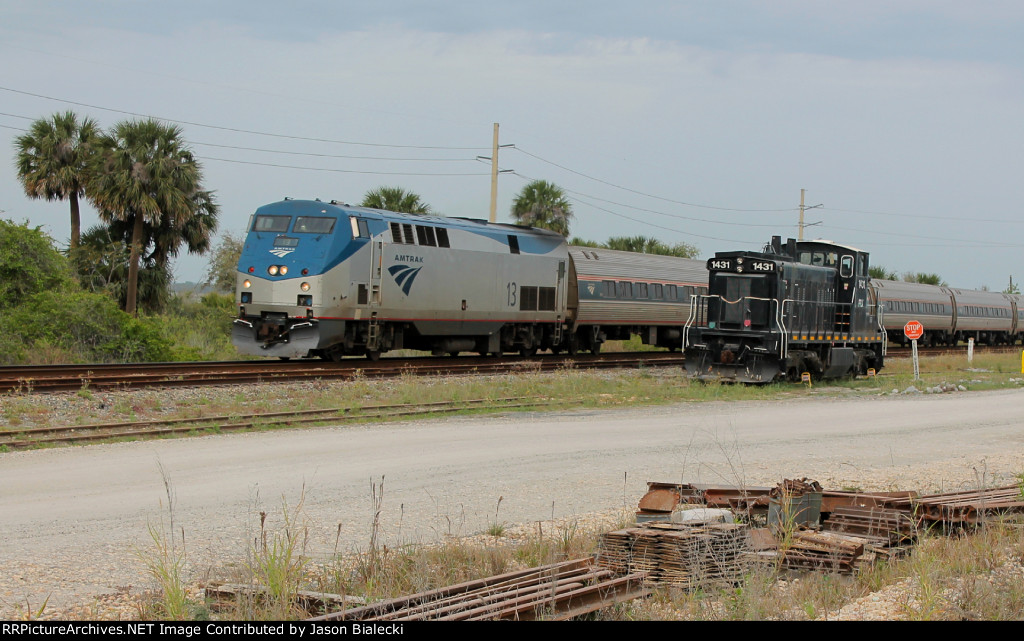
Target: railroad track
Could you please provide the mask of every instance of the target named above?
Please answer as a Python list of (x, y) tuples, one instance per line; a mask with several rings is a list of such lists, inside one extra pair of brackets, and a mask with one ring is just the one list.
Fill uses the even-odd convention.
[[(967, 356), (967, 345), (953, 347), (945, 346), (928, 347), (919, 345), (918, 350), (920, 356)], [(1019, 346), (979, 346), (975, 345), (975, 354), (993, 354), (1018, 353), (1023, 349)], [(898, 347), (890, 346), (886, 355), (886, 359), (897, 358), (911, 358), (912, 352), (911, 347)]]
[(385, 359), (375, 362), (356, 359), (333, 363), (316, 360), (260, 361), (63, 365), (0, 367), (0, 393), (17, 392), (27, 393), (73, 391), (84, 389), (104, 390), (115, 389), (127, 390), (151, 387), (177, 387), (207, 385), (229, 385), (266, 382), (288, 382), (319, 379), (385, 378), (406, 375), (440, 375), (502, 373), (522, 371), (549, 371), (568, 367), (583, 369), (681, 366), (684, 362), (682, 354), (662, 352), (642, 352), (638, 353), (614, 353), (571, 357), (547, 355), (530, 358), (421, 358)]
[[(376, 362), (353, 359), (337, 363), (314, 360), (108, 364), (0, 366), (0, 393), (21, 392), (25, 393), (75, 391), (82, 389), (123, 390), (157, 387), (178, 387), (208, 385), (229, 385), (268, 382), (287, 382), (318, 379), (384, 378), (406, 375), (484, 374), (523, 371), (548, 371), (566, 367), (582, 369), (683, 366), (685, 360), (680, 353), (658, 352), (566, 356), (544, 355), (531, 358), (512, 357), (448, 358), (427, 357), (386, 359)], [(952, 347), (919, 347), (921, 356), (966, 355), (966, 346)], [(890, 359), (910, 358), (911, 350), (892, 347), (887, 354)], [(1011, 353), (1019, 351), (1018, 346), (983, 348), (986, 353)]]
[(409, 404), (389, 404), (259, 413), (221, 415), (198, 417), (76, 425), (26, 429), (0, 429), (0, 448), (11, 450), (119, 439), (132, 440), (207, 433), (221, 433), (250, 430), (279, 425), (295, 425), (309, 423), (343, 424), (365, 420), (376, 420), (448, 414), (475, 408), (504, 409), (519, 409), (552, 405), (555, 401), (541, 399), (527, 400), (520, 398), (496, 398)]

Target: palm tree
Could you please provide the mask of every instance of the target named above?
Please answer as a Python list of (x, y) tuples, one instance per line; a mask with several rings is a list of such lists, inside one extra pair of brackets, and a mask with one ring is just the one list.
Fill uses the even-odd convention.
[(430, 214), (431, 210), (428, 204), (422, 202), (419, 195), (399, 187), (380, 187), (366, 193), (360, 206), (364, 207), (404, 213), (419, 214)]
[(136, 314), (139, 263), (145, 249), (153, 242), (155, 247), (149, 255), (157, 265), (166, 267), (168, 257), (176, 255), (181, 243), (188, 243), (190, 250), (208, 247), (210, 234), (215, 230), (218, 210), (211, 193), (201, 189), (201, 168), (182, 138), (181, 128), (151, 119), (120, 122), (101, 139), (101, 151), (94, 159), (88, 193), (104, 220), (113, 225), (119, 223), (132, 226), (125, 312)]
[(18, 176), (29, 198), (44, 198), (49, 201), (66, 199), (70, 200), (71, 226), (70, 249), (76, 249), (80, 242), (81, 223), (78, 197), (84, 195), (90, 155), (94, 152), (94, 144), (99, 135), (99, 128), (94, 120), (85, 117), (79, 124), (77, 116), (71, 111), (55, 114), (49, 119), (35, 120), (27, 133), (16, 138)]
[(656, 238), (641, 236), (633, 237), (610, 237), (605, 246), (610, 249), (640, 253), (666, 255), (684, 258), (696, 258), (699, 254), (698, 247), (685, 243), (678, 243), (674, 245), (670, 245)]
[[(74, 256), (73, 263), (83, 286), (92, 291), (106, 293), (118, 301), (123, 308), (126, 304), (127, 294), (127, 276), (129, 271), (131, 225), (116, 223), (110, 226), (98, 225), (90, 228), (82, 234), (80, 246)], [(150, 254), (140, 256), (137, 291), (137, 307), (152, 314), (164, 310), (170, 298), (170, 286), (173, 279), (169, 266), (159, 266)]]
[(553, 230), (564, 236), (569, 236), (569, 225), (573, 215), (571, 206), (562, 189), (552, 183), (542, 180), (536, 180), (526, 185), (514, 200), (511, 213), (512, 217), (517, 224)]

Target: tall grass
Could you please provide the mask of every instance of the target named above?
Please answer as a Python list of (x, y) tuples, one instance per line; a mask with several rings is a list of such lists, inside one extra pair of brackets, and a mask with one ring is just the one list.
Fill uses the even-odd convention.
[(156, 618), (163, 618), (173, 620), (183, 620), (189, 618), (193, 607), (189, 600), (185, 570), (187, 556), (186, 551), (184, 529), (180, 533), (180, 544), (175, 524), (175, 496), (169, 475), (161, 463), (157, 462), (165, 490), (167, 520), (165, 520), (162, 509), (159, 524), (149, 523), (147, 529), (153, 545), (152, 551), (137, 550), (136, 555), (143, 563), (148, 573), (157, 583), (159, 587), (158, 597), (148, 604), (151, 609), (149, 614)]

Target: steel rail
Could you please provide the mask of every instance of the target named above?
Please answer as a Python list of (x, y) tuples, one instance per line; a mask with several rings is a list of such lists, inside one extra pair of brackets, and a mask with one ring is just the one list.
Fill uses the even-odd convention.
[(463, 359), (439, 358), (387, 359), (376, 362), (349, 360), (338, 363), (315, 361), (256, 361), (132, 364), (123, 365), (105, 364), (63, 366), (34, 366), (0, 367), (0, 392), (52, 392), (84, 389), (136, 389), (146, 387), (172, 387), (206, 385), (231, 385), (266, 382), (283, 382), (322, 379), (384, 378), (405, 375), (485, 374), (527, 371), (549, 371), (566, 368), (586, 369), (649, 366), (681, 366), (684, 358), (679, 354), (657, 352), (597, 355), (559, 356)]
[(324, 422), (347, 423), (359, 420), (424, 416), (456, 412), (487, 405), (497, 409), (515, 409), (527, 407), (542, 407), (554, 404), (554, 401), (525, 401), (520, 398), (499, 398), (495, 399), (475, 399), (408, 404), (379, 405), (243, 414), (92, 424), (24, 429), (0, 429), (0, 445), (14, 450), (51, 444), (99, 441), (121, 438), (145, 438), (208, 431), (222, 432), (239, 431), (277, 424), (287, 425)]

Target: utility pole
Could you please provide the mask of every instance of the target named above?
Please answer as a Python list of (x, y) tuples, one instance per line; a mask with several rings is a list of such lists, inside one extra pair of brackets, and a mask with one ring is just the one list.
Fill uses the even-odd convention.
[(499, 123), (493, 123), (493, 133), (491, 179), (490, 213), (489, 220), (492, 224), (496, 222), (497, 192), (499, 133)]
[[(513, 173), (513, 170), (499, 170), (498, 162), (499, 138), (499, 123), (493, 123), (493, 133), (492, 154), (490, 157), (480, 156), (475, 157), (480, 161), (489, 160), (491, 163), (491, 187), (490, 210), (489, 220), (492, 224), (496, 222), (497, 196), (497, 178), (500, 173)], [(507, 144), (503, 147), (514, 147), (514, 144)]]
[(805, 189), (801, 189), (800, 206), (799, 227), (799, 231), (798, 240), (802, 241), (804, 238), (804, 223), (805, 201)]

